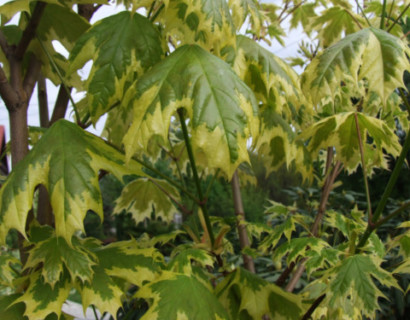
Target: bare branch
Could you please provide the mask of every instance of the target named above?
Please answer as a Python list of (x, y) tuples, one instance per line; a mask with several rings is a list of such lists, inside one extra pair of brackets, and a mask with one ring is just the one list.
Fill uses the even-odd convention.
[(27, 26), (24, 31), (21, 39), (15, 51), (15, 57), (20, 60), (22, 59), (32, 39), (35, 37), (36, 31), (42, 15), (46, 6), (46, 3), (38, 1), (35, 7), (32, 15), (29, 21)]

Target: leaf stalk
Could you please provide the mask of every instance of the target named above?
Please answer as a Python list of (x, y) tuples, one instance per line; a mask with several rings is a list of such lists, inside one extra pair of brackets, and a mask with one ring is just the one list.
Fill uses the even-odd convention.
[(208, 232), (212, 247), (213, 247), (215, 240), (211, 225), (207, 208), (204, 197), (202, 191), (201, 185), (196, 165), (193, 151), (189, 136), (187, 127), (185, 122), (184, 109), (180, 108), (177, 111), (180, 121), (183, 134), (187, 149), (189, 160), (190, 162), (194, 180), (196, 187), (199, 199), (199, 204), (202, 209), (205, 222), (207, 230), (204, 231)]

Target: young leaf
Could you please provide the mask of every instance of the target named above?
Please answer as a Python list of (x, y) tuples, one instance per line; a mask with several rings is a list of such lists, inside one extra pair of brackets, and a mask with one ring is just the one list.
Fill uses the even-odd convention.
[(227, 64), (218, 58), (195, 45), (187, 46), (179, 48), (145, 74), (127, 91), (125, 104), (132, 103), (134, 110), (134, 120), (129, 130), (123, 140), (128, 158), (137, 151), (147, 150), (151, 137), (155, 136), (160, 137), (163, 141), (167, 141), (168, 133), (171, 117), (178, 108), (185, 108), (191, 131), (191, 139), (194, 151), (197, 157), (205, 157), (210, 168), (219, 168), (230, 177), (241, 162), (248, 161), (247, 143), (249, 135), (257, 136), (258, 132), (257, 105), (252, 91), (241, 81)]
[(93, 65), (86, 84), (89, 108), (91, 118), (95, 122), (117, 102), (123, 98), (125, 82), (134, 80), (134, 73), (146, 70), (159, 61), (163, 53), (160, 37), (158, 32), (148, 19), (139, 14), (125, 11), (99, 21), (82, 36), (78, 40), (70, 55), (71, 71), (75, 71), (82, 66), (89, 60), (93, 59)]
[[(308, 147), (309, 151), (316, 155), (320, 149), (325, 149), (333, 146), (336, 150), (335, 158), (341, 161), (348, 172), (352, 172), (356, 170), (361, 161), (359, 147), (359, 143), (357, 131), (355, 123), (355, 112), (347, 112), (328, 117), (316, 123), (307, 129), (299, 136), (303, 139), (310, 139)], [(384, 151), (395, 157), (399, 155), (401, 148), (397, 135), (387, 126), (385, 122), (376, 118), (357, 113), (358, 122), (364, 146), (366, 166), (370, 175), (372, 168), (377, 167), (387, 168), (387, 161), (385, 157)], [(371, 138), (372, 142), (368, 143), (367, 137)]]
[(98, 183), (98, 176), (99, 170), (105, 170), (110, 172), (120, 179), (124, 176), (130, 174), (143, 175), (140, 166), (134, 162), (130, 162), (128, 166), (125, 165), (123, 155), (100, 139), (91, 134), (86, 132), (76, 125), (65, 120), (60, 120), (53, 125), (43, 136), (26, 157), (16, 165), (6, 182), (0, 190), (0, 239), (3, 243), (9, 229), (14, 228), (24, 235), (27, 215), (33, 204), (33, 194), (37, 185), (43, 184), (49, 192), (56, 223), (56, 235), (64, 237), (68, 243), (71, 243), (71, 237), (76, 230), (83, 230), (83, 220), (88, 210), (93, 210), (103, 219), (102, 201)]
[(180, 201), (180, 196), (177, 189), (164, 180), (141, 178), (131, 182), (124, 187), (120, 197), (116, 200), (116, 204), (114, 209), (114, 213), (119, 214), (124, 210), (131, 213), (134, 220), (138, 223), (151, 218), (151, 214), (154, 208), (156, 218), (160, 218), (165, 221), (169, 222), (173, 220), (174, 215), (177, 211), (170, 198), (171, 196), (175, 201)]
[(67, 275), (63, 274), (59, 281), (55, 283), (53, 287), (49, 284), (44, 282), (44, 280), (39, 271), (31, 274), (30, 277), (30, 284), (25, 293), (15, 301), (18, 302), (23, 302), (26, 306), (24, 314), (27, 316), (29, 320), (44, 320), (48, 314), (54, 313), (60, 317), (62, 305), (68, 297), (71, 288), (71, 285)]
[(164, 272), (158, 279), (142, 287), (136, 294), (136, 296), (152, 302), (147, 312), (140, 320), (170, 319), (171, 320), (187, 319), (208, 320), (217, 320), (230, 319), (226, 312), (213, 293), (193, 276), (190, 277), (186, 275), (168, 272)]
[(287, 104), (290, 102), (295, 104), (295, 106), (300, 106), (303, 98), (299, 83), (298, 77), (294, 70), (290, 67), (282, 60), (267, 50), (251, 39), (244, 36), (237, 36), (237, 55), (234, 64), (234, 69), (245, 82), (256, 94), (257, 98), (265, 104), (269, 104), (279, 115), (283, 111), (287, 114), (292, 115), (288, 109)]
[(339, 264), (327, 271), (323, 278), (323, 280), (329, 283), (329, 289), (326, 295), (326, 299), (323, 303), (334, 308), (343, 308), (349, 301), (353, 302), (355, 307), (362, 311), (362, 314), (374, 319), (376, 310), (380, 309), (377, 301), (379, 297), (384, 297), (371, 278), (373, 277), (384, 286), (400, 288), (396, 280), (390, 273), (382, 269), (370, 256), (364, 255), (354, 255), (340, 260)]
[(216, 289), (216, 294), (223, 305), (229, 312), (232, 319), (261, 319), (263, 315), (270, 314), (275, 319), (299, 319), (303, 313), (303, 309), (301, 301), (296, 295), (284, 291), (275, 285), (270, 283), (242, 268), (238, 268), (221, 282)]
[(343, 39), (327, 49), (315, 58), (302, 75), (302, 88), (306, 95), (311, 98), (314, 105), (318, 104), (322, 98), (329, 96), (334, 97), (342, 82), (352, 90), (356, 90), (358, 86), (358, 80), (367, 79), (369, 89), (381, 97), (383, 105), (396, 87), (405, 87), (403, 80), (403, 74), (405, 70), (409, 70), (410, 66), (409, 62), (406, 56), (407, 48), (405, 44), (399, 39), (382, 30), (372, 28), (368, 28), (347, 36)]

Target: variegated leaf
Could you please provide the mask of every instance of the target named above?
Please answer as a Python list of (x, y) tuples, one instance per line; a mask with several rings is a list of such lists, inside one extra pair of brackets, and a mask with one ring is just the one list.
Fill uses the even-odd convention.
[(161, 13), (158, 19), (164, 24), (166, 34), (171, 37), (175, 45), (193, 44), (197, 44), (209, 50), (213, 49), (216, 54), (226, 45), (235, 43), (235, 30), (230, 11), (228, 6), (226, 0), (174, 0), (170, 2)]
[[(359, 146), (359, 140), (356, 125), (354, 112), (347, 112), (328, 117), (316, 123), (301, 133), (300, 137), (303, 139), (310, 139), (308, 146), (309, 151), (314, 154), (318, 153), (320, 149), (325, 149), (333, 146), (336, 150), (335, 158), (343, 163), (345, 168), (348, 172), (352, 172), (356, 170), (361, 161)], [(395, 134), (383, 121), (373, 117), (367, 116), (361, 113), (356, 113), (363, 145), (366, 164), (368, 170), (367, 174), (371, 174), (373, 167), (387, 168), (387, 160), (384, 151), (395, 157), (399, 155), (401, 148), (398, 138)], [(370, 144), (368, 137), (372, 139)]]
[(250, 22), (252, 26), (252, 33), (253, 31), (258, 38), (261, 34), (261, 30), (266, 19), (261, 8), (258, 0), (229, 0), (228, 4), (232, 12), (232, 18), (236, 29), (238, 32), (249, 17)]
[(347, 35), (359, 31), (364, 26), (366, 26), (366, 22), (364, 18), (352, 11), (351, 4), (347, 1), (341, 1), (339, 0), (337, 4), (321, 12), (320, 15), (315, 18), (312, 24), (313, 29), (318, 32), (317, 38), (318, 38), (322, 46), (326, 48), (333, 44), (341, 39), (342, 35)]
[(377, 299), (384, 296), (374, 283), (372, 277), (385, 286), (400, 288), (392, 274), (384, 270), (380, 266), (380, 262), (378, 262), (367, 255), (353, 255), (340, 260), (338, 264), (326, 272), (322, 280), (327, 282), (329, 287), (325, 299), (322, 303), (333, 309), (341, 308), (343, 310), (346, 305), (353, 304), (363, 315), (371, 318), (375, 318), (375, 312), (380, 309)]
[(107, 274), (102, 266), (97, 265), (93, 267), (93, 277), (91, 281), (83, 284), (78, 284), (77, 289), (81, 295), (83, 309), (86, 310), (88, 306), (93, 305), (102, 313), (107, 312), (115, 317), (119, 308), (122, 306), (122, 298), (124, 294), (122, 286), (118, 284), (116, 280)]
[(151, 214), (154, 210), (156, 218), (160, 218), (164, 221), (168, 222), (172, 221), (177, 210), (172, 202), (171, 197), (175, 201), (180, 201), (180, 195), (178, 190), (166, 181), (152, 178), (141, 178), (131, 182), (124, 187), (120, 197), (116, 200), (116, 204), (114, 209), (114, 213), (119, 214), (124, 210), (132, 214), (133, 219), (138, 223), (151, 218)]
[(172, 116), (178, 108), (184, 108), (187, 112), (188, 124), (191, 130), (191, 140), (196, 157), (205, 157), (210, 168), (219, 168), (230, 177), (241, 162), (248, 161), (247, 142), (250, 135), (257, 137), (259, 126), (256, 101), (252, 92), (236, 75), (226, 63), (195, 45), (180, 47), (164, 60), (141, 77), (135, 84), (131, 86), (126, 95), (125, 104), (132, 103), (134, 110), (134, 117), (133, 122), (123, 141), (129, 158), (136, 152), (146, 151), (154, 136), (163, 140), (167, 141), (169, 127)]
[(168, 264), (168, 270), (178, 273), (182, 273), (186, 275), (192, 275), (192, 262), (198, 264), (203, 267), (209, 266), (213, 266), (214, 261), (210, 253), (202, 249), (188, 248), (183, 247), (173, 252), (173, 256), (171, 260)]
[(217, 320), (230, 319), (228, 315), (218, 300), (210, 290), (194, 277), (176, 273), (165, 272), (157, 279), (142, 287), (136, 294), (137, 298), (142, 298), (150, 302), (150, 306), (147, 312), (140, 320), (148, 320), (161, 319), (174, 320), (192, 319), (203, 320)]
[(162, 260), (161, 255), (153, 248), (142, 249), (138, 247), (138, 243), (134, 240), (116, 242), (106, 246), (95, 245), (95, 243), (90, 242), (89, 249), (93, 251), (98, 260), (98, 265), (93, 266), (93, 276), (91, 281), (76, 285), (82, 297), (82, 303), (84, 310), (91, 305), (95, 305), (101, 313), (107, 312), (115, 317), (119, 308), (122, 306), (122, 298), (124, 294), (124, 281), (140, 286), (145, 282), (155, 279), (159, 273), (159, 264)]
[(282, 237), (284, 235), (287, 240), (290, 241), (292, 232), (296, 230), (295, 225), (295, 223), (292, 217), (287, 218), (282, 224), (279, 225), (274, 227), (274, 228), (267, 237), (263, 239), (259, 246), (259, 249), (265, 252), (267, 252), (270, 248), (274, 248)]
[(146, 70), (159, 61), (163, 53), (160, 37), (158, 32), (148, 19), (137, 13), (122, 12), (99, 21), (82, 36), (78, 40), (70, 55), (71, 67), (72, 72), (80, 68), (89, 60), (93, 60), (93, 65), (86, 84), (88, 99), (88, 106), (92, 120), (95, 122), (115, 104), (121, 100), (123, 96), (126, 82), (132, 82), (135, 78), (134, 73)]
[(285, 113), (291, 117), (292, 113), (287, 104), (292, 103), (296, 109), (300, 108), (303, 102), (303, 95), (300, 88), (298, 77), (294, 70), (281, 59), (251, 39), (244, 36), (238, 36), (237, 43), (237, 53), (234, 64), (234, 69), (238, 74), (255, 93), (257, 98), (265, 104), (269, 104), (277, 114)]
[(0, 286), (12, 287), (13, 285), (13, 281), (18, 275), (16, 271), (16, 270), (20, 270), (21, 266), (21, 263), (19, 259), (18, 259), (8, 252), (0, 251)]
[(94, 252), (98, 258), (99, 266), (103, 268), (105, 273), (110, 276), (120, 278), (139, 286), (146, 281), (150, 281), (156, 278), (160, 271), (159, 263), (162, 263), (163, 257), (155, 248), (139, 248), (138, 244), (136, 240), (130, 240), (128, 241), (116, 242), (106, 246), (97, 248)]
[(315, 58), (302, 75), (302, 87), (305, 94), (311, 98), (312, 102), (316, 105), (325, 97), (334, 97), (342, 82), (349, 89), (353, 91), (357, 91), (359, 80), (366, 79), (368, 83), (369, 90), (374, 92), (382, 98), (383, 105), (396, 87), (405, 87), (403, 81), (403, 72), (410, 69), (410, 65), (406, 55), (408, 49), (404, 43), (399, 39), (382, 30), (372, 28), (368, 28), (359, 31), (346, 37), (327, 49)]
[(273, 260), (278, 262), (287, 254), (286, 260), (288, 264), (296, 261), (298, 257), (305, 257), (308, 251), (315, 251), (319, 253), (324, 248), (329, 247), (329, 245), (324, 241), (318, 238), (308, 237), (301, 237), (299, 238), (295, 238), (279, 246), (274, 252), (273, 256)]
[(53, 125), (43, 136), (26, 157), (16, 165), (6, 182), (0, 190), (0, 236), (3, 243), (9, 229), (14, 228), (24, 235), (27, 215), (33, 204), (33, 194), (37, 185), (42, 184), (48, 189), (54, 213), (56, 224), (56, 235), (64, 237), (68, 243), (71, 243), (71, 237), (76, 230), (83, 230), (83, 220), (88, 210), (94, 210), (102, 219), (103, 215), (101, 195), (98, 183), (98, 176), (99, 170), (105, 170), (114, 174), (117, 178), (122, 179), (125, 175), (134, 174), (143, 175), (140, 165), (133, 161), (125, 165), (123, 155), (113, 148), (104, 143), (104, 141), (91, 134), (86, 132), (76, 125), (64, 120), (60, 120)]
[(58, 316), (60, 316), (62, 306), (66, 299), (67, 299), (72, 286), (67, 275), (63, 274), (59, 280), (53, 287), (50, 284), (46, 283), (41, 275), (40, 271), (30, 274), (30, 283), (25, 293), (15, 301), (18, 302), (24, 302), (26, 308), (24, 313), (28, 318), (30, 320), (44, 320), (49, 314), (54, 313)]
[(59, 280), (64, 270), (64, 266), (68, 271), (73, 281), (78, 277), (82, 282), (91, 280), (92, 274), (92, 266), (95, 265), (95, 256), (81, 244), (81, 240), (77, 239), (73, 240), (73, 244), (69, 245), (63, 237), (57, 237), (53, 234), (51, 237), (35, 244), (33, 248), (30, 250), (29, 257), (25, 265), (25, 269), (30, 268), (34, 269), (40, 264), (42, 264), (41, 273), (44, 279), (44, 282), (49, 284), (53, 287)]
[(301, 299), (294, 294), (286, 292), (275, 285), (268, 282), (244, 269), (238, 268), (223, 280), (216, 288), (216, 294), (223, 305), (229, 312), (232, 319), (261, 319), (263, 315), (267, 314), (271, 315), (274, 319), (299, 319), (303, 314), (303, 309)]

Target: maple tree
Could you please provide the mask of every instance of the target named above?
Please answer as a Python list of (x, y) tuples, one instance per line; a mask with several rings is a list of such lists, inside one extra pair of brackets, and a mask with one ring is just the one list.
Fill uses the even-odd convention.
[[(73, 289), (80, 294), (83, 308), (92, 307), (115, 318), (129, 317), (121, 310), (127, 303), (141, 304), (142, 319), (351, 319), (373, 318), (380, 309), (381, 286), (408, 292), (409, 288), (401, 288), (397, 278), (410, 272), (409, 221), (403, 221), (390, 239), (380, 239), (378, 229), (410, 208), (408, 199), (390, 213), (385, 206), (410, 149), (408, 92), (402, 78), (410, 69), (408, 39), (408, 1), (366, 1), (365, 7), (342, 0), (322, 1), (284, 1), (281, 7), (252, 0), (117, 0), (127, 9), (90, 25), (91, 16), (103, 5), (113, 5), (104, 0), (11, 0), (0, 7), (0, 94), (10, 117), (12, 171), (0, 188), (0, 242), (5, 245), (12, 229), (19, 231), (18, 250), (5, 246), (0, 255), (0, 313), (11, 319), (71, 319), (61, 308)], [(268, 174), (284, 166), (300, 174), (305, 185), (315, 183), (321, 187), (319, 202), (310, 204), (314, 217), (303, 214), (297, 207), (273, 202), (266, 210), (267, 224), (247, 222), (242, 202), (240, 181), (251, 180), (250, 153), (257, 154)], [(187, 218), (181, 229), (170, 233), (103, 244), (100, 240), (84, 235), (84, 219), (89, 210), (104, 218), (99, 179), (109, 173), (125, 185), (114, 209), (115, 213), (130, 212), (137, 223), (154, 218), (170, 222), (177, 210)], [(307, 65), (299, 76), (290, 65), (262, 46), (260, 41), (281, 40), (286, 20), (314, 37), (315, 50), (301, 47), (306, 59), (293, 59), (293, 64)], [(367, 206), (346, 213), (328, 207), (329, 196), (342, 170), (350, 174), (360, 169), (363, 174)], [(231, 182), (237, 226), (208, 213), (207, 198), (217, 176)], [(397, 159), (385, 191), (373, 213), (368, 180), (376, 169), (389, 169), (388, 157)], [(42, 128), (27, 127), (27, 109), (37, 83)], [(266, 256), (282, 274), (274, 281), (259, 271), (253, 260)], [(51, 117), (45, 97), (45, 78), (60, 87)], [(84, 130), (108, 115), (101, 138)], [(167, 158), (171, 175), (156, 169), (155, 161)], [(233, 245), (227, 235), (236, 226), (240, 249)], [(391, 254), (399, 264), (389, 270), (381, 264)], [(90, 59), (92, 68), (83, 82), (78, 73)], [(52, 41), (58, 41), (69, 53), (68, 59), (56, 51)], [(308, 275), (308, 281), (298, 293), (293, 292), (302, 275)], [(85, 92), (83, 100), (73, 101), (72, 89)], [(71, 103), (75, 121), (63, 120)], [(396, 131), (406, 131), (405, 141), (401, 145)], [(170, 243), (174, 246), (169, 256), (162, 248)], [(240, 264), (232, 264), (231, 256), (241, 255)], [(186, 180), (191, 179), (194, 189), (187, 187)], [(18, 24), (9, 23), (18, 15)]]

